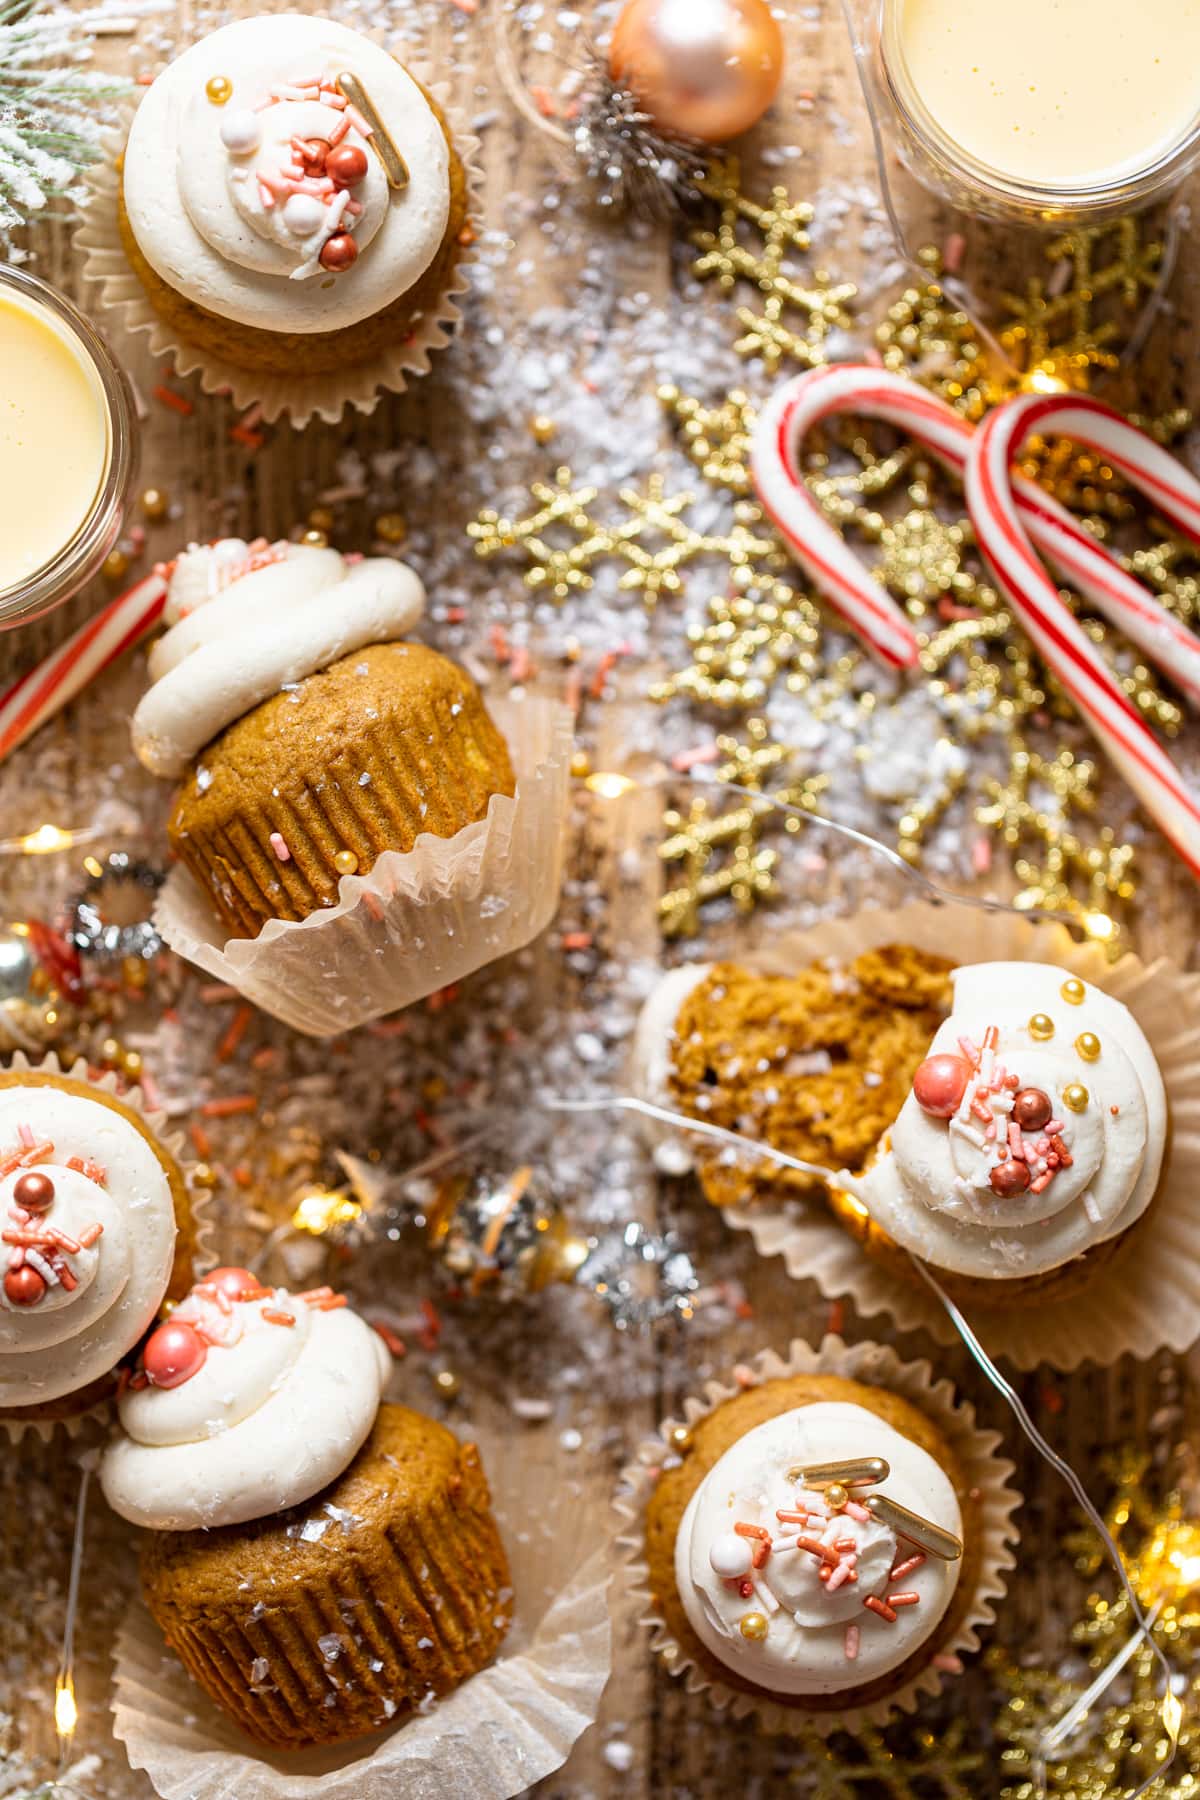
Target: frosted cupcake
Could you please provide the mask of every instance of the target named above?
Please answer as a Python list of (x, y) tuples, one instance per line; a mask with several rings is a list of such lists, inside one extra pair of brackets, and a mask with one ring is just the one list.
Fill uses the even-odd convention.
[(78, 1417), (114, 1391), (116, 1365), (134, 1348), (166, 1298), (184, 1292), (191, 1279), (193, 1228), (184, 1176), (171, 1153), (134, 1108), (84, 1081), (43, 1070), (13, 1069), (0, 1075), (0, 1423), (34, 1426)]
[(191, 549), (178, 559), (170, 580), (165, 617), (170, 628), (149, 653), (152, 684), (133, 716), (135, 753), (154, 774), (184, 778), (167, 828), (172, 848), (208, 896), (231, 936), (254, 937), (269, 919), (300, 920), (337, 902), (342, 877), (367, 874), (383, 851), (409, 851), (423, 832), (447, 839), (486, 815), (493, 794), (513, 794), (515, 781), (507, 749), (470, 678), (453, 664), (417, 643), (399, 642), (424, 611), (424, 592), (414, 572), (392, 559), (347, 559), (332, 549), (226, 540)]
[(230, 23), (185, 51), (149, 87), (133, 121), (122, 164), (118, 219), (126, 255), (150, 305), (176, 341), (235, 369), (302, 383), (324, 374), (350, 372), (424, 332), (451, 283), (467, 218), (467, 177), (444, 115), (434, 97), (382, 48), (341, 24), (308, 15), (278, 14)]
[(447, 1692), (490, 1660), (507, 1630), (508, 1572), (477, 1453), (435, 1422), (381, 1401), (391, 1362), (380, 1338), (328, 1288), (300, 1295), (262, 1288), (248, 1270), (229, 1268), (202, 1281), (147, 1341), (141, 1363), (119, 1404), (121, 1432), (101, 1460), (101, 1484), (113, 1509), (149, 1531), (142, 1549), (142, 1584), (148, 1607), (192, 1677), (252, 1738), (279, 1750), (337, 1743), (373, 1732)]
[(1019, 1499), (1005, 1483), (1012, 1466), (995, 1460), (996, 1434), (981, 1433), (946, 1382), (931, 1383), (928, 1365), (900, 1363), (887, 1349), (863, 1343), (850, 1349), (831, 1337), (817, 1351), (796, 1344), (788, 1364), (768, 1354), (759, 1360), (764, 1374), (738, 1392), (717, 1389), (707, 1404), (688, 1402), (690, 1425), (663, 1427), (676, 1453), (646, 1474), (648, 1455), (627, 1473), (639, 1534), (623, 1543), (642, 1556), (631, 1572), (648, 1592), (658, 1650), (737, 1716), (753, 1708), (775, 1729), (831, 1728), (865, 1716), (877, 1721), (959, 1668), (958, 1651), (975, 1646), (1010, 1561), (1011, 1514)]

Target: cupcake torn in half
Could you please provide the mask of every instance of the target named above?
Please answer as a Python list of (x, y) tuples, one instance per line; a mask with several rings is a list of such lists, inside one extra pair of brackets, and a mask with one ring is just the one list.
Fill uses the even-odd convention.
[[(1080, 1287), (1148, 1211), (1159, 1183), (1169, 1127), (1164, 1085), (1152, 1047), (1127, 1007), (1092, 984), (1051, 964), (1030, 962), (951, 964), (907, 946), (883, 946), (846, 965), (816, 964), (793, 977), (762, 975), (726, 964), (673, 971), (647, 1003), (638, 1032), (638, 1080), (644, 1096), (828, 1170), (827, 1182), (689, 1139), (705, 1191), (720, 1206), (820, 1197), (867, 1251), (908, 1282), (919, 1280), (909, 1255), (924, 1259), (956, 1299), (997, 1306), (1037, 1304)], [(678, 1137), (657, 1152), (661, 1161), (679, 1155)]]
[(408, 852), (423, 833), (447, 839), (486, 815), (493, 795), (513, 795), (516, 782), (506, 745), (471, 679), (451, 662), (417, 643), (402, 641), (424, 612), (424, 590), (413, 571), (390, 558), (346, 558), (333, 549), (228, 539), (181, 554), (171, 576), (165, 617), (170, 628), (149, 652), (152, 684), (133, 716), (136, 755), (154, 774), (183, 779), (167, 829), (172, 848), (205, 892), (231, 937), (253, 938), (270, 919), (297, 921), (336, 904), (343, 876), (367, 874), (384, 851)]
[(114, 1511), (149, 1530), (142, 1546), (142, 1588), (150, 1611), (194, 1680), (251, 1738), (280, 1751), (341, 1743), (398, 1722), (455, 1687), (491, 1660), (509, 1627), (509, 1573), (477, 1451), (431, 1419), (381, 1400), (391, 1362), (381, 1338), (328, 1287), (297, 1295), (262, 1287), (246, 1269), (222, 1268), (200, 1283), (152, 1334), (119, 1403), (120, 1431), (101, 1460), (101, 1486)]

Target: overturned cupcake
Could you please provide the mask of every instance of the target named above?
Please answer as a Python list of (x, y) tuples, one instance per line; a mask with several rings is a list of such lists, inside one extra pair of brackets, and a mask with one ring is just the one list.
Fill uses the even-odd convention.
[(634, 1503), (618, 1502), (639, 1528), (624, 1546), (637, 1557), (630, 1574), (649, 1592), (658, 1650), (737, 1714), (753, 1708), (777, 1728), (841, 1725), (853, 1714), (877, 1719), (958, 1668), (957, 1652), (974, 1644), (1008, 1562), (1009, 1516), (1018, 1499), (1004, 1484), (1010, 1466), (994, 1460), (995, 1434), (980, 1433), (945, 1381), (932, 1386), (927, 1365), (905, 1365), (879, 1346), (846, 1347), (830, 1338), (816, 1351), (796, 1345), (788, 1365), (768, 1355), (762, 1375), (704, 1405), (689, 1402), (689, 1427), (663, 1427), (677, 1454), (647, 1475), (648, 1456), (626, 1472)]
[(191, 1279), (194, 1230), (185, 1178), (174, 1156), (134, 1105), (82, 1079), (47, 1070), (15, 1069), (0, 1072), (0, 1421), (14, 1428), (75, 1419), (115, 1391), (117, 1365), (136, 1345), (167, 1296), (184, 1292)]
[(199, 366), (212, 386), (231, 376), (240, 404), (253, 393), (275, 413), (284, 405), (303, 419), (313, 408), (335, 417), (343, 394), (357, 405), (371, 405), (377, 386), (403, 387), (403, 372), (422, 369), (459, 315), (447, 297), (463, 286), (457, 270), (468, 235), (468, 138), (460, 146), (436, 95), (372, 40), (330, 19), (285, 13), (236, 21), (187, 48), (147, 89), (132, 121), (114, 188), (98, 193), (86, 242), (133, 325), (156, 324), (186, 371)]
[(340, 1743), (402, 1719), (483, 1667), (498, 1649), (508, 1625), (508, 1571), (477, 1452), (429, 1418), (379, 1401), (391, 1368), (383, 1341), (327, 1287), (299, 1295), (261, 1287), (248, 1270), (225, 1267), (200, 1283), (153, 1333), (119, 1404), (121, 1432), (101, 1460), (101, 1484), (113, 1509), (150, 1531), (142, 1548), (142, 1586), (149, 1609), (194, 1680), (254, 1739), (280, 1750)]
[(400, 641), (424, 612), (424, 591), (411, 569), (388, 558), (349, 560), (330, 548), (225, 540), (181, 555), (171, 577), (165, 616), (170, 628), (149, 653), (152, 685), (133, 715), (133, 742), (140, 761), (159, 776), (185, 776), (167, 829), (172, 848), (205, 890), (232, 936), (254, 936), (270, 918), (299, 920), (336, 903), (342, 876), (368, 872), (382, 851), (408, 852), (423, 832), (447, 838), (486, 814), (492, 794), (512, 794), (515, 782), (506, 747), (471, 680), (453, 664), (420, 645)]

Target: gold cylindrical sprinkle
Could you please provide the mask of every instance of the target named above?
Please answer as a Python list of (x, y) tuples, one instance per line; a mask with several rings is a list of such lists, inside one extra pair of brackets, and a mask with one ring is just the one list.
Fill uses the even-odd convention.
[(350, 72), (340, 72), (337, 77), (337, 85), (348, 102), (358, 110), (371, 128), (372, 134), (368, 140), (379, 156), (391, 188), (398, 190), (405, 188), (410, 180), (408, 167), (388, 132), (376, 108), (358, 78)]
[(834, 1484), (848, 1486), (882, 1482), (890, 1475), (890, 1465), (882, 1457), (869, 1457), (797, 1467), (788, 1471), (788, 1480), (799, 1481), (812, 1488)]
[(895, 1532), (928, 1553), (946, 1561), (955, 1561), (961, 1558), (963, 1547), (961, 1540), (953, 1534), (885, 1495), (873, 1494), (863, 1502), (872, 1514)]

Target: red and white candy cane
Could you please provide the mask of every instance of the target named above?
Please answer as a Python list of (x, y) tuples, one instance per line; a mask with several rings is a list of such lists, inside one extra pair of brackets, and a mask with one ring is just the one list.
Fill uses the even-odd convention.
[(1099, 403), (1082, 396), (1029, 396), (1008, 402), (989, 416), (971, 442), (965, 474), (967, 501), (982, 554), (1024, 628), (1134, 792), (1194, 874), (1200, 875), (1200, 805), (1062, 600), (1032, 544), (1011, 478), (1011, 465), (1026, 439), (1035, 432), (1062, 435), (1097, 449), (1181, 529), (1200, 538), (1200, 493), (1195, 482), (1157, 445)]
[(76, 696), (94, 677), (142, 637), (159, 621), (165, 602), (168, 582), (157, 571), (111, 601), (35, 668), (22, 677), (0, 697), (0, 761)]
[[(845, 364), (811, 370), (778, 388), (760, 415), (752, 447), (752, 473), (760, 500), (808, 573), (861, 637), (889, 663), (908, 667), (916, 658), (916, 638), (903, 613), (867, 571), (827, 519), (802, 478), (799, 449), (808, 430), (833, 415), (852, 413), (886, 422), (918, 441), (961, 480), (975, 429), (943, 401), (906, 378), (866, 364)], [(1059, 571), (1172, 678), (1194, 704), (1200, 705), (1200, 643), (1066, 511), (1033, 482), (1016, 478), (1012, 486), (1026, 531)], [(1154, 450), (1153, 487), (1146, 488), (1161, 511), (1186, 534), (1200, 541), (1200, 486), (1170, 456), (1107, 409), (1080, 398), (1031, 396), (1026, 405), (1068, 405), (1095, 413), (1125, 432), (1109, 431), (1102, 453), (1125, 473), (1139, 448)], [(907, 644), (912, 653), (897, 654)]]

